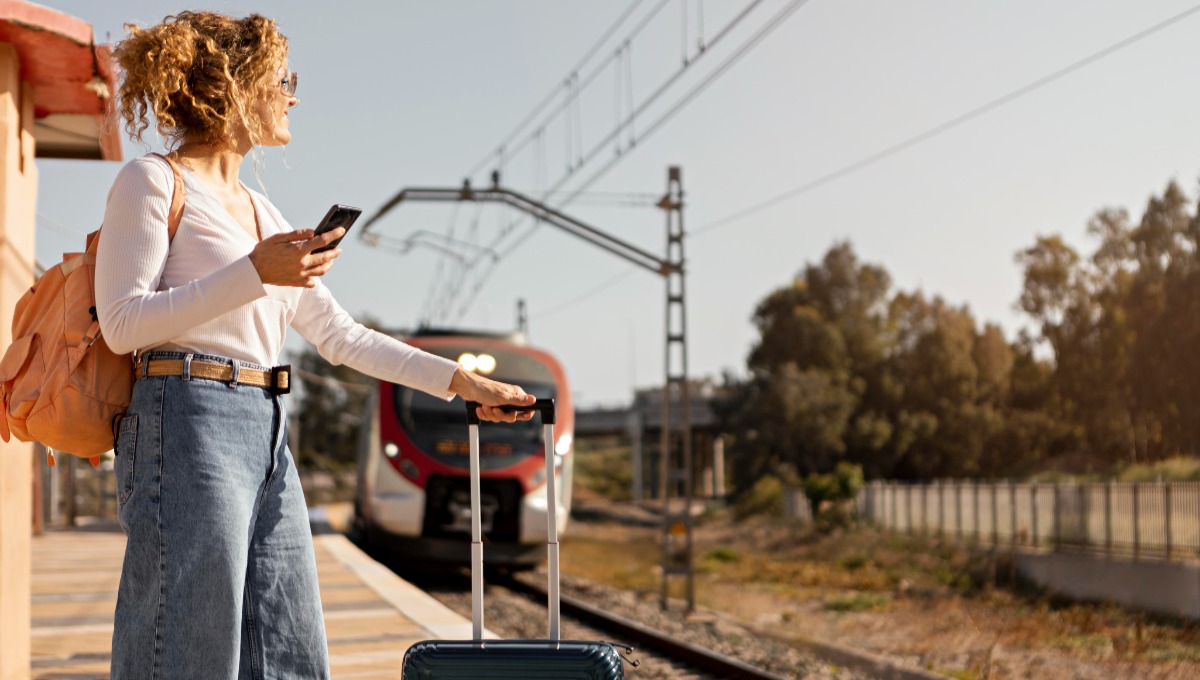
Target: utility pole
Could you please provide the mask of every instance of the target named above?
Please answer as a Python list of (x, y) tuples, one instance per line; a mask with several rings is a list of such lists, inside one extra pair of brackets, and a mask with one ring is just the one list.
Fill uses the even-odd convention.
[(517, 300), (516, 323), (517, 330), (527, 341), (528, 337), (528, 315), (525, 301), (523, 298)]
[[(396, 194), (365, 222), (358, 237), (370, 246), (387, 245), (386, 240), (370, 230), (374, 223), (404, 201), (445, 202), (473, 201), (502, 203), (567, 232), (609, 252), (663, 277), (666, 283), (666, 352), (665, 381), (662, 392), (662, 443), (661, 460), (667, 466), (659, 484), (666, 484), (664, 494), (662, 608), (667, 609), (668, 580), (672, 576), (685, 575), (687, 579), (687, 612), (694, 612), (694, 576), (692, 564), (691, 506), (693, 494), (691, 436), (688, 390), (683, 219), (683, 196), (680, 167), (673, 166), (668, 169), (668, 191), (657, 205), (667, 212), (667, 258), (663, 259), (525, 195), (501, 187), (499, 172), (492, 172), (492, 187), (474, 190), (467, 179), (457, 188), (405, 188)], [(670, 467), (672, 433), (677, 434), (681, 447), (681, 466)], [(673, 394), (677, 400), (679, 408), (671, 408)]]
[[(689, 389), (687, 363), (684, 261), (683, 196), (680, 167), (673, 166), (668, 169), (668, 190), (658, 205), (667, 214), (667, 259), (671, 267), (666, 275), (665, 378), (662, 396), (660, 487), (663, 503), (661, 608), (667, 611), (669, 583), (672, 576), (684, 576), (686, 580), (687, 613), (694, 612), (694, 585), (692, 525), (693, 476)], [(673, 444), (678, 439), (680, 456), (675, 456)], [(677, 405), (678, 418), (674, 418), (673, 400)]]

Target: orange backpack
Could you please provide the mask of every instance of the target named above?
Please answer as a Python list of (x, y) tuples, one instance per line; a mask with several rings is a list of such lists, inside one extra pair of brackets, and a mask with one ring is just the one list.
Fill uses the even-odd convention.
[[(12, 342), (0, 363), (0, 405), (4, 406), (0, 422), (0, 437), (9, 442), (10, 432), (22, 441), (38, 441), (50, 449), (50, 465), (54, 464), (53, 451), (89, 458), (97, 466), (100, 454), (113, 448), (115, 419), (124, 413), (130, 402), (134, 377), (132, 354), (119, 355), (110, 350), (102, 338), (96, 308), (94, 283), (97, 248), (101, 229), (87, 235), (86, 253), (65, 253), (62, 262), (45, 271), (17, 303), (13, 317)], [(174, 176), (174, 188), (168, 216), (168, 236), (172, 241), (181, 221), (186, 195), (181, 172), (175, 162), (161, 155), (171, 166)]]

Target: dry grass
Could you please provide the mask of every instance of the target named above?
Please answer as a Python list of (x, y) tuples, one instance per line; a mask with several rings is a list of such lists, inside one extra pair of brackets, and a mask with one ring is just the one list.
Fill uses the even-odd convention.
[[(961, 678), (1095, 678), (1126, 677), (1169, 678), (1200, 677), (1200, 626), (1167, 621), (1109, 606), (1059, 603), (1031, 594), (993, 586), (998, 571), (1003, 582), (1009, 570), (989, 559), (989, 555), (948, 542), (861, 530), (820, 537), (801, 531), (783, 522), (758, 520), (736, 523), (727, 518), (713, 518), (696, 529), (697, 604), (778, 634), (827, 640), (882, 653), (906, 663)], [(659, 592), (659, 530), (591, 522), (574, 524), (563, 552), (563, 571), (622, 588), (651, 593)], [(672, 580), (681, 590), (682, 578)]]

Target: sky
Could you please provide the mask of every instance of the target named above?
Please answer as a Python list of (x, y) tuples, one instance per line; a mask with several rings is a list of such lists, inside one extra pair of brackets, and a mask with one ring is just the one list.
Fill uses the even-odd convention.
[[(262, 188), (295, 228), (313, 227), (333, 202), (360, 206), (367, 218), (402, 187), (458, 187), (468, 175), (478, 187), (503, 159), (502, 185), (546, 200), (574, 217), (662, 257), (666, 251), (666, 215), (648, 201), (666, 192), (668, 166), (680, 166), (685, 197), (687, 332), (690, 376), (741, 375), (757, 334), (750, 318), (757, 303), (841, 240), (849, 240), (862, 260), (884, 266), (897, 290), (920, 290), (970, 308), (979, 321), (998, 323), (1010, 338), (1030, 322), (1015, 308), (1022, 277), (1013, 255), (1042, 235), (1059, 233), (1080, 251), (1090, 252), (1086, 221), (1101, 207), (1125, 207), (1137, 219), (1149, 198), (1174, 180), (1195, 197), (1200, 177), (1200, 89), (1194, 76), (1200, 57), (1200, 14), (1190, 16), (1046, 85), (863, 167), (738, 220), (722, 220), (918, 136), (1192, 8), (1190, 1), (1018, 0), (999, 2), (848, 0), (474, 0), (308, 3), (265, 0), (191, 6), (243, 16), (254, 11), (274, 18), (291, 42), (290, 67), (300, 72), (291, 143), (243, 166), (243, 181)], [(512, 330), (518, 300), (526, 301), (530, 342), (561, 358), (579, 406), (621, 406), (635, 389), (662, 384), (664, 367), (665, 280), (550, 226), (533, 227), (508, 208), (470, 204), (401, 204), (371, 228), (394, 243), (456, 244), (457, 254), (420, 244), (404, 252), (369, 246), (352, 233), (326, 283), (348, 312), (403, 329), (427, 317), (467, 328)], [(36, 253), (42, 263), (81, 247), (82, 235), (98, 226), (118, 163), (41, 160)], [(148, 25), (181, 8), (158, 1), (80, 1), (43, 3), (92, 23), (99, 43), (122, 38), (126, 22)], [(551, 93), (554, 102), (508, 144), (504, 159), (495, 151)], [(124, 143), (125, 160), (163, 147), (151, 137), (146, 144)], [(594, 149), (595, 153), (548, 197), (544, 192)], [(638, 108), (633, 124), (608, 140), (618, 121)], [(602, 168), (586, 195), (561, 203)], [(298, 352), (305, 342), (293, 333), (286, 349)]]

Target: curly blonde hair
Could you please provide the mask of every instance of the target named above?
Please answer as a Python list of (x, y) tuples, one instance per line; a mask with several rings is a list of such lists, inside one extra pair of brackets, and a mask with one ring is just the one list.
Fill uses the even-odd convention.
[(126, 23), (127, 37), (113, 49), (113, 58), (123, 74), (118, 92), (118, 111), (132, 140), (141, 141), (152, 113), (157, 131), (173, 149), (186, 139), (203, 143), (234, 146), (240, 123), (250, 134), (252, 144), (260, 143), (259, 132), (269, 125), (254, 103), (271, 94), (277, 86), (270, 76), (287, 62), (288, 40), (277, 30), (275, 21), (254, 13), (241, 20), (212, 12), (183, 12), (165, 18), (162, 23), (146, 29)]

